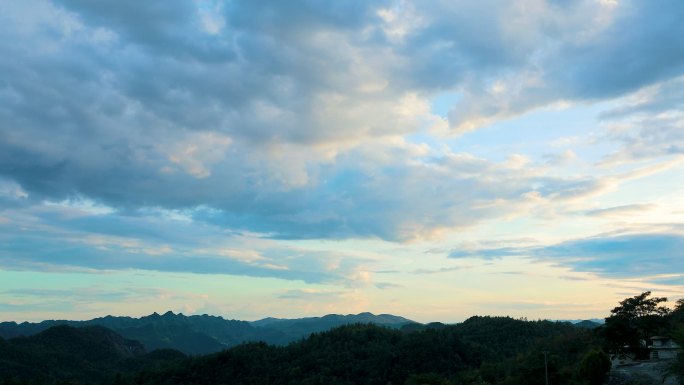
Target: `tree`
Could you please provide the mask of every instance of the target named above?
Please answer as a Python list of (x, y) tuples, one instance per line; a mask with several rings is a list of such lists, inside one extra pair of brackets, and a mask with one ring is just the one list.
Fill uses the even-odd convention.
[(579, 369), (579, 374), (580, 378), (586, 381), (590, 385), (599, 385), (603, 384), (607, 373), (611, 367), (611, 363), (609, 357), (603, 352), (599, 350), (593, 350), (585, 355), (580, 364)]
[(405, 385), (449, 385), (452, 383), (442, 376), (438, 374), (434, 373), (426, 373), (424, 374), (413, 374), (406, 380)]
[(667, 321), (666, 317), (671, 311), (661, 304), (668, 301), (666, 297), (657, 297), (649, 298), (652, 292), (646, 291), (636, 296), (620, 301), (618, 306), (611, 310), (611, 316), (606, 318), (604, 329), (604, 334), (609, 350), (621, 353), (634, 353), (638, 356), (647, 355), (647, 351), (641, 346), (642, 342), (656, 334), (666, 326)]
[(660, 297), (648, 298), (651, 294), (650, 290), (635, 296), (621, 301), (618, 306), (611, 310), (612, 317), (623, 317), (629, 320), (636, 320), (644, 317), (657, 316), (666, 316), (670, 311), (667, 307), (658, 305), (667, 301), (667, 297)]
[(672, 317), (672, 322), (679, 323), (684, 323), (684, 298), (683, 298), (676, 301), (675, 306), (673, 310), (670, 314), (671, 319)]
[[(677, 380), (680, 385), (684, 385), (684, 354), (680, 352), (677, 355), (676, 359), (670, 362), (665, 373), (665, 377), (673, 377)], [(678, 324), (672, 335), (674, 339), (680, 346), (684, 346), (684, 324)], [(678, 309), (682, 310), (681, 305), (684, 304), (684, 301), (680, 300), (676, 303), (679, 305)], [(677, 311), (676, 307), (675, 311)]]

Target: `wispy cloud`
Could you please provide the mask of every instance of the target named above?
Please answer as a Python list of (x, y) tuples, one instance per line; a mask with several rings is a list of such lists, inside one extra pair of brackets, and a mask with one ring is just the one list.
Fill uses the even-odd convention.
[(455, 266), (451, 267), (443, 267), (436, 269), (417, 269), (411, 272), (414, 274), (433, 274), (448, 273), (450, 272), (466, 270), (470, 268), (470, 266)]
[[(630, 233), (613, 235), (606, 234), (593, 237), (576, 239), (544, 246), (489, 248), (466, 250), (454, 250), (448, 255), (452, 258), (461, 258), (470, 257), (487, 259), (517, 256), (525, 256), (570, 267), (575, 271), (593, 272), (603, 276), (631, 278), (638, 277), (656, 282), (663, 279), (659, 274), (684, 271), (684, 255), (681, 250), (684, 245), (684, 235), (677, 233)], [(674, 283), (679, 284), (683, 282), (680, 275), (676, 275), (663, 278)]]
[(310, 289), (305, 289), (301, 290), (289, 290), (278, 295), (278, 298), (285, 299), (305, 300), (305, 301), (314, 299), (318, 300), (323, 299), (335, 299), (340, 297), (345, 293), (338, 291), (326, 291)]
[(657, 205), (651, 204), (633, 204), (629, 205), (625, 205), (591, 210), (585, 213), (590, 216), (606, 217), (621, 216), (637, 214), (642, 212), (651, 210), (657, 207)]

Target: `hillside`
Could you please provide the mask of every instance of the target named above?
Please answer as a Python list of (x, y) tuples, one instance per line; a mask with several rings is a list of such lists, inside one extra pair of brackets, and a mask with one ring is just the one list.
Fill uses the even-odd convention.
[[(611, 384), (631, 385), (669, 376), (670, 383), (684, 378), (684, 355), (666, 362), (648, 361), (650, 347), (637, 342), (647, 336), (672, 335), (676, 341), (684, 341), (684, 299), (678, 300), (674, 309), (658, 306), (665, 298), (649, 298), (649, 291), (620, 302), (603, 324), (539, 321), (506, 317), (474, 316), (459, 324), (414, 323), (401, 317), (383, 314), (332, 315), (299, 319), (268, 318), (251, 323), (204, 315), (190, 317), (170, 312), (137, 318), (110, 316), (87, 321), (47, 321), (36, 324), (4, 322), (0, 327), (5, 335), (26, 333), (48, 328), (30, 336), (0, 338), (0, 385), (56, 385), (73, 384), (108, 385), (207, 385), (211, 384), (262, 385), (326, 384), (341, 385), (542, 385), (548, 382), (555, 385), (603, 385), (612, 364), (607, 353), (644, 358), (635, 365), (614, 367), (608, 378)], [(137, 336), (148, 345), (157, 345), (163, 348), (147, 353), (143, 343), (95, 323), (106, 324)], [(220, 341), (231, 343), (250, 336), (269, 336), (279, 343), (246, 341), (229, 348)], [(218, 349), (217, 353), (188, 356), (165, 346), (181, 346), (187, 350)], [(281, 342), (304, 332), (312, 334), (287, 344)]]
[(49, 320), (38, 323), (24, 323), (6, 322), (0, 323), (0, 337), (7, 339), (20, 336), (30, 336), (57, 325), (84, 326), (103, 326), (115, 331), (125, 337), (140, 341), (148, 351), (159, 349), (175, 349), (191, 355), (214, 353), (246, 342), (264, 342), (275, 345), (283, 345), (307, 337), (312, 333), (324, 331), (340, 326), (355, 323), (369, 323), (386, 326), (399, 327), (414, 322), (404, 318), (386, 314), (378, 315), (363, 313), (356, 315), (330, 315), (297, 319), (285, 319), (269, 318), (253, 322), (228, 320), (218, 316), (200, 315), (187, 316), (169, 311), (162, 315), (156, 313), (138, 318), (109, 316), (83, 321)]
[[(142, 345), (101, 326), (85, 326), (78, 328), (66, 325), (54, 326), (33, 336), (0, 340), (0, 384), (14, 384), (18, 382), (2, 382), (14, 377), (31, 385), (58, 384), (62, 381), (84, 384), (150, 385), (173, 384), (201, 385), (216, 384), (284, 385), (305, 384), (372, 385), (402, 384), (517, 385), (543, 385), (544, 359), (540, 352), (547, 351), (549, 378), (554, 385), (581, 385), (579, 366), (585, 357), (600, 344), (600, 336), (592, 330), (562, 322), (518, 320), (507, 317), (473, 317), (460, 324), (448, 325), (436, 323), (426, 325), (393, 323), (394, 327), (355, 323), (312, 334), (306, 338), (284, 346), (255, 342), (244, 343), (214, 354), (187, 357), (175, 350), (156, 350), (146, 354)], [(186, 322), (179, 315), (167, 314), (143, 317), (157, 337), (168, 331), (161, 327)], [(354, 316), (330, 316), (305, 321), (320, 325), (321, 319), (331, 322), (351, 321)], [(131, 331), (131, 320), (111, 320), (122, 324)], [(269, 321), (286, 325), (289, 320)], [(207, 322), (212, 323), (218, 320), (210, 317)], [(144, 336), (145, 328), (137, 328)], [(399, 321), (397, 317), (384, 318)]]
[(88, 326), (77, 328), (65, 325), (54, 326), (30, 337), (18, 337), (2, 341), (0, 345), (0, 373), (3, 377), (56, 379), (73, 381), (101, 381), (121, 370), (141, 369), (146, 356), (145, 348), (139, 342), (127, 339), (109, 329), (98, 326)]
[(187, 360), (161, 370), (150, 371), (141, 376), (147, 385), (176, 384), (219, 384), (223, 383), (251, 385), (267, 384), (284, 385), (304, 384), (373, 385), (400, 384), (513, 384), (542, 385), (544, 380), (544, 361), (539, 353), (543, 348), (549, 351), (549, 374), (554, 384), (575, 384), (578, 379), (577, 367), (582, 358), (594, 345), (592, 331), (568, 324), (545, 321), (531, 322), (502, 317), (473, 317), (462, 324), (454, 325), (437, 325), (412, 331), (366, 324), (345, 325), (322, 333), (316, 333), (301, 341), (282, 347), (258, 343), (245, 344), (213, 355)]
[(261, 329), (269, 329), (282, 333), (279, 340), (265, 341), (270, 343), (283, 344), (299, 340), (308, 336), (313, 333), (326, 331), (341, 326), (359, 323), (364, 324), (372, 324), (396, 328), (400, 328), (405, 325), (417, 323), (403, 317), (386, 314), (375, 315), (371, 313), (365, 312), (356, 315), (352, 314), (346, 315), (331, 314), (320, 317), (311, 317), (295, 319), (280, 319), (271, 317), (255, 321), (250, 324)]

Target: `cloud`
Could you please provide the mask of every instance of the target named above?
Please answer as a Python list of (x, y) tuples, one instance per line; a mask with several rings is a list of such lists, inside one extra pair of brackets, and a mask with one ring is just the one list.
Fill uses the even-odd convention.
[(454, 258), (458, 259), (463, 258), (497, 259), (509, 256), (516, 256), (533, 247), (540, 243), (535, 238), (511, 238), (509, 239), (489, 240), (461, 242), (458, 246), (447, 252), (449, 258)]
[(543, 248), (534, 253), (540, 257), (557, 258), (572, 260), (571, 264), (575, 269), (583, 271), (594, 271), (605, 275), (624, 276), (636, 276), (649, 275), (677, 271), (684, 271), (684, 261), (682, 253), (682, 246), (684, 246), (684, 236), (677, 234), (635, 234), (610, 237), (590, 238), (567, 242)]
[(446, 273), (456, 271), (462, 271), (470, 268), (473, 266), (455, 266), (451, 267), (444, 267), (437, 269), (417, 269), (412, 272), (414, 274), (424, 275), (425, 274), (435, 274)]
[(403, 288), (404, 287), (403, 285), (387, 282), (379, 282), (375, 284), (375, 287), (382, 290), (399, 288)]
[(482, 303), (483, 308), (491, 309), (495, 311), (499, 311), (503, 310), (510, 311), (527, 311), (541, 309), (549, 310), (554, 308), (573, 309), (577, 309), (590, 308), (590, 305), (577, 303), (557, 302), (537, 302), (533, 301), (513, 302), (503, 302), (499, 301), (496, 303)]
[[(14, 176), (30, 189), (39, 189), (36, 199), (46, 195), (55, 200), (74, 200), (69, 192), (75, 187), (81, 196), (94, 197), (106, 206), (123, 212), (136, 211), (149, 205), (163, 208), (170, 212), (179, 211), (196, 220), (242, 231), (262, 232), (276, 238), (300, 239), (305, 238), (331, 238), (376, 237), (391, 240), (405, 240), (436, 237), (443, 229), (469, 227), (483, 221), (523, 212), (539, 198), (555, 200), (577, 199), (605, 190), (605, 182), (591, 178), (577, 180), (541, 175), (533, 168), (522, 170), (508, 163), (495, 163), (463, 153), (440, 154), (430, 148), (401, 141), (382, 146), (375, 144), (361, 146), (347, 153), (338, 155), (334, 162), (315, 165), (303, 160), (301, 164), (305, 169), (297, 169), (298, 155), (285, 148), (286, 154), (277, 156), (295, 161), (295, 166), (278, 168), (267, 159), (250, 164), (251, 155), (231, 152), (221, 155), (229, 158), (245, 156), (246, 161), (241, 168), (226, 168), (224, 163), (211, 169), (195, 156), (208, 157), (206, 151), (196, 150), (194, 142), (185, 142), (192, 151), (181, 152), (186, 158), (174, 155), (175, 164), (190, 172), (169, 171), (168, 166), (146, 171), (134, 167), (136, 175), (104, 176), (78, 170), (61, 169), (38, 178), (34, 171)], [(81, 220), (93, 226), (115, 226), (103, 222), (119, 220), (93, 217)], [(36, 184), (51, 185), (46, 191)], [(133, 232), (120, 225), (119, 231)], [(144, 233), (151, 230), (136, 228)]]
[(549, 165), (560, 165), (565, 164), (577, 158), (577, 155), (571, 150), (566, 150), (560, 153), (546, 154), (545, 153), (544, 157)]
[(651, 115), (655, 115), (666, 112), (680, 109), (684, 104), (684, 77), (677, 77), (664, 82), (660, 82), (631, 93), (624, 97), (623, 101), (620, 105), (606, 111), (599, 116), (604, 119), (621, 119), (629, 117)]
[(93, 210), (91, 206), (66, 202), (60, 204), (40, 205), (27, 209), (6, 211), (7, 223), (0, 223), (4, 230), (0, 234), (0, 266), (6, 269), (44, 271), (69, 271), (95, 273), (116, 270), (149, 270), (167, 272), (187, 272), (201, 274), (223, 274), (298, 280), (313, 283), (325, 282), (346, 285), (354, 285), (370, 277), (363, 276), (364, 266), (373, 263), (373, 259), (360, 252), (323, 251), (284, 245), (249, 234), (232, 233), (216, 226), (200, 225), (185, 217), (174, 219), (154, 213), (124, 213), (99, 209)]
[[(536, 2), (537, 7), (529, 12), (530, 24), (523, 24), (523, 32), (536, 38), (534, 48), (524, 52), (526, 61), (478, 83), (476, 87), (466, 88), (465, 102), (456, 106), (449, 114), (451, 125), (459, 132), (468, 131), (536, 108), (566, 103), (608, 99), (624, 95), (661, 81), (674, 78), (684, 73), (684, 52), (681, 39), (673, 38), (683, 31), (679, 20), (684, 14), (684, 8), (675, 0), (667, 0), (655, 5), (634, 1), (609, 2), (577, 1), (562, 7)], [(520, 44), (513, 43), (511, 47), (520, 48)]]
[(608, 164), (623, 163), (655, 159), (665, 157), (682, 157), (684, 153), (684, 115), (681, 110), (684, 105), (684, 78), (680, 77), (666, 82), (659, 83), (630, 94), (623, 98), (619, 106), (604, 112), (601, 116), (605, 121), (606, 133), (603, 139), (615, 143), (619, 146), (617, 150), (607, 156), (604, 162)]
[(341, 298), (344, 294), (344, 292), (336, 291), (330, 291), (310, 289), (304, 289), (300, 290), (288, 290), (278, 295), (278, 298), (283, 299), (290, 299), (307, 301), (316, 300), (328, 300), (337, 299)]
[[(128, 1), (109, 3), (74, 0), (32, 0), (2, 4), (0, 82), (0, 203), (8, 208), (8, 185), (32, 205), (81, 199), (115, 210), (123, 215), (67, 221), (67, 227), (92, 224), (116, 233), (115, 224), (148, 209), (182, 213), (194, 221), (238, 232), (258, 233), (274, 239), (325, 239), (378, 238), (393, 241), (439, 238), (445, 231), (471, 227), (489, 220), (510, 218), (550, 202), (575, 202), (607, 191), (617, 183), (609, 178), (586, 176), (560, 177), (526, 162), (522, 155), (501, 163), (408, 140), (411, 134), (430, 132), (445, 123), (429, 109), (432, 98), (449, 91), (460, 95), (448, 117), (452, 132), (467, 130), (541, 106), (619, 96), (678, 75), (683, 68), (677, 33), (682, 6), (671, 0), (656, 8), (626, 1), (617, 6), (594, 1), (509, 3), (436, 1), (419, 5), (401, 1), (356, 1), (339, 4), (300, 2), (250, 2), (174, 1), (160, 5)], [(652, 152), (677, 152), (679, 116), (660, 117), (658, 134), (639, 131)], [(632, 132), (618, 137), (629, 145)], [(140, 226), (135, 229), (145, 232), (164, 231)], [(570, 151), (551, 161), (572, 158)], [(641, 23), (645, 17), (657, 23)]]
[(625, 205), (591, 210), (586, 212), (586, 215), (590, 216), (605, 217), (613, 217), (628, 216), (637, 214), (646, 211), (652, 210), (659, 206), (652, 204), (633, 204), (629, 205)]
[(344, 265), (337, 267), (329, 267), (328, 263), (334, 258), (322, 258), (317, 253), (310, 254), (285, 250), (270, 250), (271, 254), (282, 254), (268, 258), (263, 261), (244, 261), (239, 254), (235, 259), (231, 255), (223, 256), (219, 249), (210, 254), (199, 254), (192, 250), (183, 249), (177, 250), (168, 246), (158, 247), (140, 241), (121, 239), (96, 239), (89, 237), (81, 241), (77, 239), (58, 239), (41, 234), (26, 236), (14, 234), (1, 248), (0, 264), (4, 269), (50, 271), (58, 269), (84, 272), (91, 268), (94, 272), (110, 270), (148, 270), (166, 272), (186, 272), (200, 274), (223, 274), (256, 277), (269, 277), (287, 280), (298, 280), (310, 283), (342, 283), (355, 281), (353, 274), (358, 261), (351, 257), (346, 258)]
[[(526, 256), (543, 261), (547, 261), (570, 267), (575, 271), (592, 272), (603, 276), (617, 278), (642, 278), (648, 281), (656, 282), (662, 280), (662, 274), (684, 271), (684, 256), (682, 252), (684, 244), (684, 236), (676, 232), (662, 232), (658, 233), (636, 233), (599, 235), (592, 237), (576, 239), (555, 244), (539, 246), (491, 248), (468, 250), (453, 250), (450, 254), (451, 258), (474, 257), (488, 259), (515, 256)], [(667, 278), (672, 282), (682, 283), (680, 275)]]
[(505, 248), (481, 249), (458, 249), (452, 250), (449, 254), (449, 258), (463, 258), (472, 257), (486, 259), (495, 259), (502, 258), (508, 256), (513, 256), (520, 255), (524, 249), (517, 248), (513, 247), (507, 247)]
[(24, 199), (28, 198), (28, 194), (15, 182), (8, 180), (4, 178), (0, 178), (0, 199), (5, 200), (17, 200)]
[(101, 302), (117, 302), (125, 300), (129, 301), (138, 298), (142, 295), (158, 294), (159, 290), (145, 290), (130, 288), (131, 289), (109, 291), (94, 287), (80, 287), (72, 289), (20, 289), (4, 290), (1, 294), (17, 299), (59, 300), (65, 302), (83, 302), (87, 303), (96, 301)]
[(109, 306), (124, 303), (129, 304), (150, 302), (157, 303), (170, 300), (187, 300), (206, 299), (206, 295), (199, 295), (181, 291), (141, 287), (129, 287), (112, 289), (100, 286), (88, 286), (84, 287), (74, 287), (63, 289), (51, 289), (25, 288), (0, 291), (0, 295), (4, 300), (0, 307), (0, 312), (28, 314), (35, 312), (66, 313), (72, 314), (85, 310), (93, 310), (105, 304)]

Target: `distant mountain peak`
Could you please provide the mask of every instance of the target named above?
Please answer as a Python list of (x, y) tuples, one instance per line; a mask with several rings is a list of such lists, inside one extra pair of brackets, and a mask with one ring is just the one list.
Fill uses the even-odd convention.
[(319, 317), (311, 317), (292, 319), (283, 319), (271, 317), (251, 322), (225, 319), (219, 316), (203, 315), (192, 315), (188, 316), (168, 310), (161, 315), (157, 312), (137, 318), (127, 317), (107, 316), (86, 321), (46, 321), (34, 324), (24, 323), (20, 325), (8, 322), (0, 324), (0, 337), (9, 338), (36, 334), (52, 326), (63, 324), (74, 326), (87, 326), (98, 325), (106, 327), (126, 338), (140, 341), (149, 350), (168, 348), (177, 349), (187, 354), (201, 354), (220, 351), (228, 347), (251, 341), (262, 341), (280, 346), (307, 337), (313, 333), (326, 331), (336, 327), (355, 323), (372, 324), (393, 328), (399, 328), (415, 322), (405, 318), (388, 314), (376, 315), (370, 312), (364, 312), (357, 314), (330, 314)]

